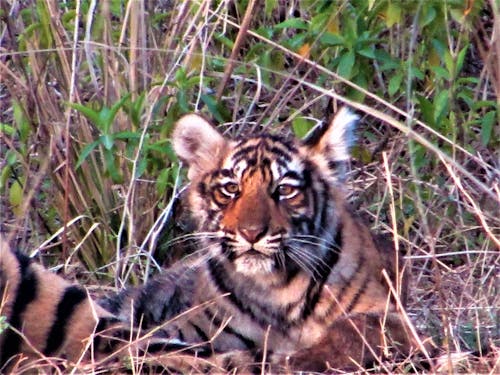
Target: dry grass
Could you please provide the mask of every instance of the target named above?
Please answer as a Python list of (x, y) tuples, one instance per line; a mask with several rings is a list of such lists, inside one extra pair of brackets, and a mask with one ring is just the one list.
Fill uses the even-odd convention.
[[(413, 80), (391, 97), (388, 93), (389, 75), (374, 67), (373, 81), (364, 88), (325, 66), (325, 55), (312, 53), (315, 39), (294, 49), (282, 42), (299, 32), (288, 29), (267, 36), (259, 27), (277, 25), (279, 17), (301, 9), (304, 20), (312, 17), (298, 2), (277, 0), (274, 12), (267, 14), (260, 2), (248, 1), (247, 9), (230, 1), (81, 2), (79, 8), (54, 1), (1, 1), (0, 69), (0, 137), (0, 229), (22, 248), (39, 255), (46, 266), (66, 265), (62, 274), (87, 286), (113, 289), (127, 283), (142, 283), (153, 271), (156, 258), (167, 264), (178, 255), (165, 250), (178, 229), (173, 220), (173, 197), (180, 187), (176, 164), (167, 141), (174, 122), (183, 111), (198, 109), (233, 126), (222, 127), (226, 132), (253, 131), (259, 123), (287, 131), (296, 118), (324, 120), (333, 107), (347, 102), (363, 116), (350, 180), (354, 202), (377, 230), (390, 233), (407, 255), (406, 271), (411, 281), (407, 313), (423, 336), (432, 336), (439, 350), (439, 362), (433, 369), (446, 372), (499, 372), (500, 349), (498, 280), (500, 239), (499, 134), (500, 8), (495, 0), (470, 2), (482, 9), (460, 26), (451, 19), (444, 19), (450, 52), (455, 58), (465, 42), (469, 47), (462, 75), (476, 78), (468, 93), (474, 101), (489, 100), (497, 105), (491, 142), (481, 143), (480, 108), (475, 113), (452, 95), (459, 94), (451, 88), (449, 127), (426, 123), (415, 92), (433, 101), (444, 88), (429, 82), (436, 77), (419, 65), (427, 76), (420, 81)], [(99, 147), (76, 169), (79, 154), (104, 132), (67, 103), (78, 103), (95, 110), (115, 104), (129, 92), (130, 102), (111, 122), (110, 133), (133, 132), (137, 138), (113, 142), (113, 163), (121, 175), (113, 179), (106, 167), (105, 147)], [(382, 48), (407, 61), (422, 43), (430, 49), (430, 37), (408, 31), (415, 18), (408, 17), (379, 32)], [(340, 13), (349, 6), (347, 1), (337, 1)], [(411, 364), (403, 364), (397, 371), (406, 371)]]

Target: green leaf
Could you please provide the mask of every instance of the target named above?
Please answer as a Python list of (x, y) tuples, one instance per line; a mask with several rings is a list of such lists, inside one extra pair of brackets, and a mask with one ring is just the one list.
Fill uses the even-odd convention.
[(437, 39), (432, 39), (431, 43), (441, 60), (444, 61), (444, 55), (446, 51), (445, 47), (443, 43)]
[(85, 146), (82, 150), (80, 154), (76, 165), (76, 169), (78, 169), (86, 159), (89, 155), (100, 143), (99, 139)]
[(0, 173), (0, 191), (3, 192), (5, 187), (7, 186), (7, 181), (11, 174), (12, 169), (11, 166), (8, 165), (3, 168), (2, 169)]
[(468, 45), (467, 45), (458, 53), (457, 58), (455, 72), (455, 76), (459, 74), (462, 69), (465, 57), (467, 53), (468, 47)]
[(412, 154), (414, 166), (418, 169), (428, 164), (429, 160), (430, 159), (426, 157), (426, 150), (423, 146), (419, 144), (415, 144), (413, 150), (413, 154)]
[(459, 85), (470, 84), (477, 85), (479, 84), (481, 80), (477, 77), (461, 77), (456, 80), (456, 83)]
[(444, 79), (448, 82), (451, 78), (449, 72), (444, 68), (440, 66), (434, 66), (430, 68), (432, 72), (436, 75), (436, 78), (440, 79)]
[(136, 140), (140, 139), (141, 136), (140, 133), (136, 132), (128, 131), (123, 131), (121, 132), (113, 133), (112, 135), (113, 139), (128, 140)]
[(428, 4), (428, 6), (426, 6), (422, 7), (422, 15), (419, 20), (420, 25), (421, 29), (428, 25), (436, 18), (436, 13), (437, 15), (435, 8)]
[(275, 26), (275, 29), (279, 29), (292, 28), (306, 30), (308, 29), (308, 24), (303, 20), (299, 18), (290, 18), (280, 23)]
[(286, 44), (289, 48), (294, 50), (295, 51), (305, 44), (306, 36), (307, 38), (307, 33), (301, 32), (302, 33), (298, 33), (287, 40), (286, 39)]
[(133, 124), (137, 128), (140, 126), (141, 122), (141, 116), (144, 110), (145, 92), (143, 92), (135, 101), (130, 103), (130, 106), (128, 112)]
[(448, 71), (450, 74), (450, 76), (454, 76), (455, 74), (455, 63), (453, 59), (453, 58), (448, 50), (446, 50), (443, 55), (444, 59), (445, 66)]
[(100, 137), (99, 138), (100, 142), (104, 147), (106, 150), (110, 150), (112, 149), (114, 144), (114, 140), (113, 136), (108, 134), (105, 134)]
[(78, 103), (67, 103), (68, 106), (76, 110), (81, 113), (95, 125), (98, 127), (100, 126), (99, 121), (99, 111), (96, 111), (90, 108)]
[(234, 45), (234, 41), (229, 38), (224, 34), (220, 33), (215, 33), (214, 36), (215, 40), (221, 43), (225, 46), (231, 49), (232, 49)]
[(217, 121), (221, 123), (225, 122), (224, 118), (222, 114), (219, 109), (219, 106), (214, 97), (210, 96), (211, 95), (202, 94), (201, 97), (202, 101), (207, 105), (207, 107), (212, 115), (214, 116)]
[(480, 108), (487, 107), (496, 108), (496, 102), (492, 100), (479, 100), (475, 102), (474, 103), (473, 110), (476, 111)]
[(391, 69), (399, 69), (400, 67), (400, 62), (398, 61), (384, 50), (379, 48), (378, 48), (374, 50), (374, 55), (376, 59), (381, 64), (380, 68), (383, 72), (384, 71)]
[(182, 88), (184, 87), (184, 83), (186, 80), (186, 73), (184, 68), (182, 67), (181, 67), (176, 71), (175, 76), (175, 82), (177, 83), (178, 87)]
[(448, 90), (444, 90), (436, 95), (434, 102), (434, 120), (437, 125), (444, 114), (447, 112), (448, 108), (449, 100), (449, 92)]
[[(352, 87), (348, 87), (346, 91), (346, 96), (350, 99), (356, 102), (364, 102), (365, 100), (365, 96), (366, 96), (362, 91), (357, 89), (357, 88)], [(368, 83), (365, 74), (356, 74), (352, 79), (355, 84), (360, 87), (364, 89), (368, 89)]]
[(104, 149), (103, 151), (106, 164), (106, 171), (108, 172), (114, 183), (121, 183), (123, 179), (117, 168), (116, 169), (114, 153), (110, 150)]
[(272, 16), (272, 14), (276, 7), (278, 2), (278, 0), (265, 0), (265, 13), (266, 17), (268, 17)]
[(113, 120), (112, 115), (111, 109), (107, 107), (103, 107), (99, 113), (98, 119), (98, 123), (96, 124), (103, 134), (108, 134)]
[(13, 101), (13, 113), (14, 121), (19, 133), (19, 137), (22, 142), (26, 142), (31, 132), (31, 127), (26, 117), (23, 108), (17, 101)]
[(400, 23), (401, 19), (401, 8), (399, 4), (395, 2), (390, 2), (388, 5), (386, 12), (386, 24), (389, 28), (396, 24)]
[(368, 47), (359, 50), (356, 52), (360, 55), (371, 59), (375, 59), (376, 58), (373, 47)]
[(393, 96), (399, 89), (400, 88), (403, 77), (403, 73), (401, 72), (399, 73), (394, 75), (390, 78), (389, 82), (388, 91), (390, 96)]
[(296, 137), (300, 139), (304, 138), (307, 133), (314, 127), (315, 124), (316, 123), (303, 117), (296, 117), (292, 122), (292, 128), (294, 133)]
[(164, 168), (160, 173), (157, 178), (156, 183), (156, 187), (159, 195), (163, 195), (165, 193), (169, 183), (170, 178), (171, 168)]
[(9, 136), (13, 136), (15, 133), (15, 129), (11, 126), (7, 124), (3, 123), (0, 123), (0, 133), (5, 134)]
[(9, 190), (9, 202), (12, 207), (12, 210), (17, 217), (19, 217), (21, 213), (21, 206), (24, 199), (23, 198), (23, 188), (20, 183), (19, 181), (15, 180), (12, 184)]
[[(186, 88), (191, 88), (196, 86), (200, 84), (200, 77), (197, 75), (187, 79), (186, 84)], [(208, 83), (210, 79), (209, 77), (205, 77), (204, 80), (204, 82)]]
[(343, 77), (347, 79), (351, 78), (351, 74), (353, 67), (355, 59), (355, 55), (353, 51), (346, 51), (348, 52), (344, 53), (339, 62), (338, 68), (337, 69), (337, 73)]
[(320, 38), (320, 43), (329, 46), (334, 46), (343, 45), (345, 44), (345, 40), (342, 36), (329, 32), (325, 32)]
[(107, 121), (104, 125), (106, 130), (105, 133), (107, 134), (115, 118), (118, 111), (124, 106), (126, 101), (130, 98), (131, 94), (129, 93), (124, 96), (109, 109), (109, 112), (107, 118), (106, 116), (106, 121)]
[(433, 113), (434, 115), (433, 107), (432, 103), (426, 98), (423, 96), (417, 94), (416, 96), (418, 101), (419, 101), (420, 106), (420, 110), (422, 117), (426, 123), (432, 127), (434, 127), (435, 123)]
[(462, 100), (466, 103), (469, 108), (469, 109), (473, 109), (475, 103), (472, 97), (463, 92), (459, 92), (457, 95), (457, 99), (461, 99)]
[[(274, 30), (270, 27), (265, 26), (261, 26), (256, 30), (255, 31), (258, 35), (262, 36), (268, 39), (272, 39), (272, 38), (274, 34)], [(231, 49), (234, 44), (234, 43), (231, 39)]]
[(420, 80), (423, 80), (425, 76), (422, 72), (423, 71), (419, 70), (416, 66), (409, 66), (409, 72), (411, 79), (416, 78)]
[(137, 164), (135, 176), (136, 179), (141, 177), (145, 171), (148, 165), (148, 159), (144, 157), (141, 157), (138, 162)]
[(8, 165), (10, 166), (14, 166), (17, 162), (18, 158), (16, 152), (12, 150), (8, 150), (5, 157), (6, 160)]
[(325, 25), (326, 27), (327, 23), (331, 16), (331, 12), (323, 12), (325, 13), (320, 13), (312, 17), (310, 25), (309, 31), (313, 33), (320, 33), (325, 30)]
[(493, 126), (495, 122), (497, 115), (496, 111), (490, 111), (483, 116), (481, 123), (481, 141), (484, 146), (486, 146), (489, 144), (493, 130)]
[(178, 161), (177, 156), (174, 151), (170, 141), (165, 139), (150, 145), (146, 146), (147, 151), (154, 151), (158, 152), (167, 156), (168, 160), (173, 161)]

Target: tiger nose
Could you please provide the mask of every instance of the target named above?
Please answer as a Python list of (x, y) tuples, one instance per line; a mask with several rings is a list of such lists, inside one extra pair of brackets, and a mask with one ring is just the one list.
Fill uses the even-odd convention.
[(267, 226), (253, 226), (249, 227), (239, 228), (239, 230), (242, 236), (250, 243), (255, 243), (264, 236), (267, 231)]

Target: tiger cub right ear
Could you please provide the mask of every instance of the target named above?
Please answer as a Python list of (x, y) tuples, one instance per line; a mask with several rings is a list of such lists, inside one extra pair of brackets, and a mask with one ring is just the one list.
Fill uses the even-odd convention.
[(345, 178), (348, 162), (350, 159), (350, 149), (355, 139), (354, 134), (354, 130), (359, 117), (344, 106), (339, 110), (331, 121), (327, 123), (322, 123), (312, 128), (302, 141), (302, 144), (307, 148), (308, 152), (316, 161), (320, 165), (324, 165), (326, 170), (330, 170), (330, 174), (333, 179), (342, 183)]
[(201, 116), (196, 114), (188, 114), (179, 119), (175, 126), (172, 139), (175, 152), (180, 159), (188, 164), (188, 177), (191, 181), (205, 171), (215, 168), (223, 151), (226, 149), (228, 142), (208, 121)]

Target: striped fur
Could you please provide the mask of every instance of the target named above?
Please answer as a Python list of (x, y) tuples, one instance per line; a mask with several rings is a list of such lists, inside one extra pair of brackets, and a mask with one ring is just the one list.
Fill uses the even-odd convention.
[[(131, 318), (145, 329), (163, 327), (164, 343), (207, 344), (216, 355), (216, 363), (246, 371), (248, 364), (265, 358), (274, 366), (290, 366), (294, 369), (323, 370), (330, 366), (343, 369), (372, 361), (380, 354), (382, 345), (398, 343), (401, 351), (408, 353), (410, 342), (382, 275), (384, 267), (397, 283), (396, 254), (392, 246), (380, 247), (366, 226), (346, 208), (343, 185), (345, 166), (356, 116), (343, 108), (330, 124), (317, 127), (302, 141), (266, 134), (238, 140), (227, 140), (202, 118), (196, 115), (187, 115), (178, 122), (172, 139), (178, 156), (188, 165), (188, 175), (191, 181), (186, 200), (196, 222), (200, 261), (195, 264), (179, 264), (143, 288), (127, 291), (109, 308), (123, 319)], [(396, 341), (386, 339), (384, 331)]]
[(63, 357), (71, 361), (75, 361), (84, 356), (84, 352), (91, 336), (97, 330), (103, 328), (107, 319), (112, 319), (112, 315), (90, 300), (85, 290), (80, 287), (71, 284), (35, 263), (31, 259), (19, 252), (15, 252), (10, 249), (7, 242), (0, 236), (0, 294), (1, 298), (0, 315), (6, 317), (10, 327), (5, 330), (0, 337), (0, 372), (14, 365), (17, 361), (15, 356), (21, 353), (30, 359), (49, 357)]

